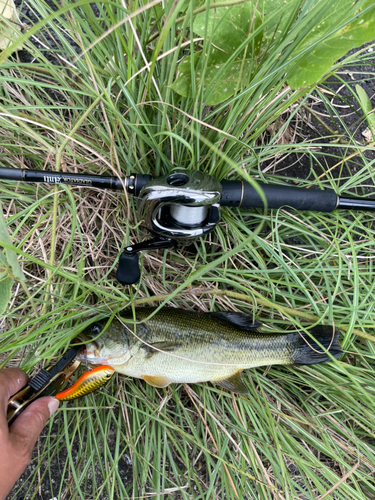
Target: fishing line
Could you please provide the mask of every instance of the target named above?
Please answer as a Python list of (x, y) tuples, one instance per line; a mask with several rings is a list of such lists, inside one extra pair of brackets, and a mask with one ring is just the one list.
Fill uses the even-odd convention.
[[(233, 366), (238, 367), (238, 364), (217, 363), (205, 361), (200, 361), (176, 355), (158, 348), (157, 348), (150, 344), (144, 341), (143, 339), (136, 335), (136, 333), (131, 330), (126, 324), (122, 322), (120, 317), (116, 317), (120, 322), (134, 337), (145, 345), (156, 351), (166, 354), (175, 358), (192, 362), (199, 364), (209, 365), (224, 366)], [(134, 326), (135, 326), (136, 329), (136, 323)]]
[(179, 223), (184, 226), (196, 226), (203, 222), (206, 218), (209, 210), (207, 206), (190, 207), (185, 205), (174, 204), (170, 206), (170, 215)]

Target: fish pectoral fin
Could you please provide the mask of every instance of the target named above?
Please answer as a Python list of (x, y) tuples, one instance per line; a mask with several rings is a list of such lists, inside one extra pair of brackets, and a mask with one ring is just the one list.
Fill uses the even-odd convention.
[(147, 354), (146, 355), (146, 359), (150, 358), (154, 355), (160, 353), (160, 351), (165, 352), (172, 352), (180, 347), (181, 347), (181, 343), (176, 343), (169, 341), (159, 341), (161, 342), (156, 342), (152, 344), (146, 345), (148, 344), (143, 344), (142, 346), (145, 350)]
[(216, 318), (228, 323), (242, 331), (250, 331), (258, 328), (263, 324), (257, 321), (253, 322), (253, 318), (249, 315), (244, 313), (238, 312), (211, 312), (210, 315)]
[(215, 381), (216, 384), (226, 389), (236, 393), (247, 393), (250, 391), (249, 390), (244, 383), (242, 377), (241, 372), (242, 374), (242, 370), (240, 370), (233, 375), (226, 379), (219, 381)]
[(168, 377), (158, 376), (151, 376), (145, 375), (140, 377), (150, 385), (154, 387), (161, 388), (168, 386), (171, 382), (171, 381)]

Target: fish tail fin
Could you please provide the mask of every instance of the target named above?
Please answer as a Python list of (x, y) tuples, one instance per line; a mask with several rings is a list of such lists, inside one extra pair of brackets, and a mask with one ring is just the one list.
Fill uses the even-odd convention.
[(317, 325), (309, 330), (311, 336), (302, 331), (296, 334), (299, 338), (297, 339), (294, 352), (292, 356), (293, 363), (299, 365), (305, 365), (323, 363), (323, 362), (332, 361), (332, 357), (339, 358), (343, 353), (338, 340), (340, 334), (340, 330), (328, 325)]

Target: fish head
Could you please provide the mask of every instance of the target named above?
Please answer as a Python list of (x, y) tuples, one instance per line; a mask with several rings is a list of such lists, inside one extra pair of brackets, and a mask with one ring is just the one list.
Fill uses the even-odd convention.
[(76, 358), (82, 362), (86, 362), (92, 365), (107, 365), (114, 368), (117, 366), (125, 364), (131, 357), (130, 346), (131, 334), (128, 329), (119, 321), (114, 319), (109, 326), (105, 329), (107, 322), (106, 320), (93, 323), (77, 336), (79, 340), (87, 343), (81, 355)]

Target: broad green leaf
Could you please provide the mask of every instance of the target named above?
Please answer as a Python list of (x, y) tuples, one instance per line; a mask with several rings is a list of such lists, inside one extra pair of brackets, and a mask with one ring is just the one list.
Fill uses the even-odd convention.
[(5, 256), (1, 251), (0, 253), (0, 281), (5, 278), (9, 276), (10, 272), (10, 267)]
[(11, 295), (11, 291), (14, 281), (12, 277), (7, 277), (9, 278), (3, 278), (0, 282), (0, 314), (1, 316), (4, 312), (10, 299)]
[[(17, 279), (22, 280), (26, 279), (17, 259), (17, 254), (13, 251), (5, 248), (6, 257), (8, 262), (12, 269), (13, 276)], [(10, 237), (5, 219), (3, 215), (1, 204), (0, 205), (0, 244), (5, 243), (8, 245), (13, 245)]]
[(304, 16), (308, 14), (308, 13), (313, 7), (321, 2), (321, 0), (302, 0), (301, 15)]
[[(293, 89), (302, 88), (313, 84), (318, 81), (331, 69), (332, 65), (350, 50), (374, 39), (375, 27), (375, 4), (373, 0), (361, 0), (357, 2), (350, 0), (333, 0), (326, 12), (312, 28), (308, 34), (295, 50), (293, 56), (306, 52), (290, 66), (287, 82)], [(310, 16), (319, 6), (318, 2), (310, 12)], [(334, 30), (339, 27), (338, 31)]]
[[(230, 5), (208, 10), (197, 15), (194, 21), (193, 28), (194, 32), (212, 42), (213, 47), (203, 57), (201, 52), (194, 54), (194, 77), (191, 73), (192, 63), (191, 55), (186, 57), (179, 66), (179, 73), (171, 88), (182, 96), (188, 96), (191, 88), (193, 77), (198, 89), (203, 85), (203, 99), (206, 104), (212, 105), (220, 103), (234, 94), (238, 88), (248, 82), (255, 65), (254, 58), (260, 51), (262, 39), (262, 32), (251, 38), (251, 34), (262, 24), (261, 16), (251, 1), (237, 5)], [(228, 64), (229, 57), (244, 43), (244, 48), (238, 53), (238, 58)]]
[(358, 85), (356, 85), (356, 91), (358, 96), (361, 103), (362, 108), (365, 114), (366, 115), (367, 115), (371, 112), (372, 108), (371, 102), (367, 94), (363, 88)]
[(4, 313), (11, 296), (11, 289), (14, 282), (13, 278), (8, 274), (11, 270), (6, 258), (4, 254), (0, 251), (0, 316)]
[(159, 19), (161, 19), (164, 14), (164, 10), (162, 5), (160, 4), (156, 4), (151, 10), (150, 8), (150, 13), (151, 17)]
[[(225, 7), (210, 9), (197, 15), (193, 24), (193, 31), (199, 35), (204, 37), (216, 47), (221, 49), (230, 55), (244, 42), (250, 37), (251, 33), (255, 31), (262, 23), (261, 16), (251, 1), (242, 4)], [(246, 51), (246, 57), (257, 55), (260, 51), (262, 39), (262, 33), (260, 33), (254, 39), (250, 41)], [(241, 58), (245, 53), (245, 48), (239, 55)]]
[[(187, 56), (179, 65), (179, 72), (177, 77), (171, 88), (182, 96), (187, 97), (190, 91), (193, 77), (195, 78), (195, 83), (198, 90), (202, 84), (202, 76), (204, 79), (203, 100), (206, 104), (211, 105), (217, 104), (222, 102), (234, 94), (239, 82), (241, 87), (246, 79), (248, 80), (255, 62), (251, 59), (247, 59), (243, 62), (237, 59), (235, 62), (228, 63), (228, 56), (222, 52), (214, 49), (209, 57), (204, 61), (205, 65), (202, 62), (202, 52), (199, 52), (194, 55), (194, 77), (191, 73), (191, 56)], [(242, 64), (243, 78), (239, 81)]]
[[(275, 40), (283, 34), (286, 28), (290, 23), (290, 17), (293, 12), (298, 12), (298, 7), (303, 6), (299, 16), (304, 17), (312, 7), (309, 1), (305, 2), (302, 0), (264, 0), (258, 3), (258, 10), (260, 10), (261, 14), (264, 18), (264, 29), (263, 34), (264, 38)], [(278, 12), (278, 16), (274, 14)]]
[(373, 114), (368, 115), (368, 119), (373, 130), (375, 131), (375, 113), (371, 113)]

